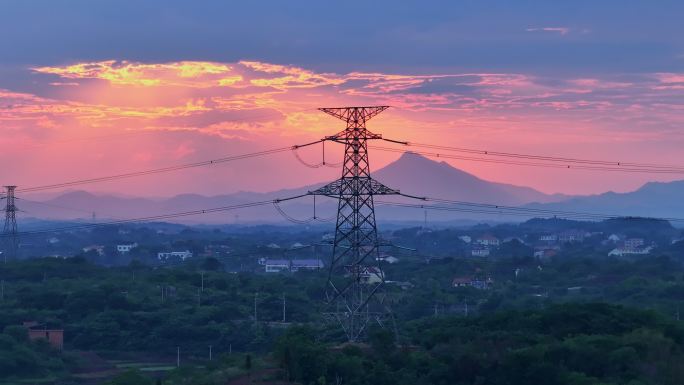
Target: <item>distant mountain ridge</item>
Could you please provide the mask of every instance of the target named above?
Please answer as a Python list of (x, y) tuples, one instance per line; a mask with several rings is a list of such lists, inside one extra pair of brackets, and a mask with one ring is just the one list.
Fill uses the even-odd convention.
[(399, 189), (403, 192), (415, 195), (458, 200), (485, 203), (496, 203), (504, 205), (520, 205), (533, 202), (545, 203), (560, 201), (569, 197), (561, 194), (550, 195), (540, 192), (532, 188), (487, 181), (452, 166), (445, 162), (437, 162), (415, 153), (406, 152), (399, 159), (374, 173), (373, 177), (379, 181), (393, 188)]
[[(522, 206), (558, 210), (584, 211), (599, 213), (667, 217), (684, 216), (684, 181), (665, 183), (647, 183), (638, 190), (628, 193), (607, 193), (589, 196), (568, 196), (560, 194), (549, 195), (528, 187), (487, 181), (452, 166), (445, 162), (437, 162), (416, 154), (408, 152), (395, 161), (373, 173), (374, 178), (386, 185), (408, 194), (472, 202)], [(137, 218), (275, 199), (302, 194), (325, 183), (264, 193), (250, 192), (239, 192), (215, 196), (205, 196), (197, 194), (183, 194), (168, 198), (157, 198), (127, 197), (76, 191), (68, 192), (42, 202), (20, 201), (21, 207), (33, 217), (48, 219), (71, 220), (76, 219), (91, 220), (92, 212), (96, 214), (95, 220)], [(266, 206), (179, 219), (185, 223), (248, 223), (281, 222), (285, 220), (272, 206)], [(423, 221), (423, 210), (378, 207), (378, 221)], [(303, 219), (311, 217), (313, 213), (312, 200), (305, 198), (281, 204), (283, 208), (292, 217)], [(435, 220), (455, 220), (459, 219), (508, 221), (512, 218), (494, 218), (478, 214), (467, 214), (455, 212), (431, 212), (429, 217)], [(317, 199), (317, 216), (334, 218), (336, 204), (330, 199)]]
[(558, 202), (537, 203), (527, 204), (528, 207), (557, 210), (580, 211), (612, 215), (669, 218), (676, 217), (684, 219), (684, 180), (669, 182), (648, 182), (635, 191), (623, 193), (609, 192), (595, 195), (574, 197)]

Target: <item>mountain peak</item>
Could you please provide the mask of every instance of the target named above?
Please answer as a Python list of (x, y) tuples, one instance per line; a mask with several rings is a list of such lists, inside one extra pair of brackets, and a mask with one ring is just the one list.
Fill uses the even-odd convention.
[(413, 152), (406, 151), (396, 160), (373, 174), (380, 181), (390, 187), (395, 188), (407, 193), (442, 198), (462, 200), (483, 203), (514, 204), (521, 204), (538, 201), (549, 201), (553, 198), (534, 189), (487, 181), (465, 171), (459, 169), (443, 161), (439, 162)]

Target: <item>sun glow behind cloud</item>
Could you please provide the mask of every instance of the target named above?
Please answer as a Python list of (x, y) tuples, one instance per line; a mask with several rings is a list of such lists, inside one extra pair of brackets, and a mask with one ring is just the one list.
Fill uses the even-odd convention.
[[(640, 159), (669, 161), (674, 152), (662, 151), (664, 142), (684, 139), (678, 130), (684, 122), (681, 92), (684, 74), (670, 73), (553, 78), (517, 73), (437, 73), (405, 74), (370, 72), (329, 73), (293, 66), (252, 61), (229, 63), (190, 61), (147, 63), (109, 60), (30, 69), (39, 87), (33, 92), (0, 89), (0, 124), (14, 134), (0, 139), (5, 151), (2, 159), (25, 156), (23, 148), (55, 142), (25, 162), (23, 185), (49, 174), (37, 170), (36, 162), (58, 162), (62, 170), (85, 170), (72, 177), (165, 165), (171, 160), (193, 160), (251, 149), (275, 147), (311, 140), (338, 130), (342, 126), (314, 109), (321, 106), (387, 104), (395, 107), (372, 122), (371, 128), (390, 137), (420, 142), (439, 143), (501, 150), (613, 159), (641, 151)], [(587, 192), (598, 186), (584, 182), (585, 190), (579, 191), (576, 181), (587, 176), (573, 175), (561, 179), (543, 170), (516, 169), (464, 163), (456, 165), (490, 178), (529, 185), (548, 191)], [(318, 171), (309, 176), (278, 176), (264, 183), (254, 173), (243, 169), (241, 189), (270, 189), (295, 186), (330, 176)], [(139, 192), (153, 194), (180, 192), (187, 181), (180, 176), (173, 187), (140, 183)], [(90, 143), (85, 153), (79, 138), (106, 136), (126, 138), (126, 142)], [(265, 160), (253, 167), (279, 168), (286, 175), (284, 163)], [(227, 183), (214, 182), (206, 191), (224, 191)], [(391, 160), (391, 156), (378, 153), (376, 166)], [(71, 178), (72, 174), (51, 175), (58, 181)], [(633, 187), (633, 180), (622, 176), (625, 186)], [(589, 176), (589, 181), (601, 182), (600, 178)]]

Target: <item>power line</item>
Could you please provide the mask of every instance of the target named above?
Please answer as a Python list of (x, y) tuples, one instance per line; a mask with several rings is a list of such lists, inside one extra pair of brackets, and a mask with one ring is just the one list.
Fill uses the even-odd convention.
[(195, 210), (135, 218), (116, 220), (99, 223), (84, 224), (69, 226), (58, 228), (34, 230), (17, 233), (20, 235), (31, 235), (78, 230), (88, 229), (91, 228), (122, 224), (140, 222), (150, 222), (181, 217), (200, 215), (261, 206), (294, 199), (304, 196), (300, 195), (281, 199), (260, 201), (246, 203), (205, 209)]
[[(684, 174), (684, 166), (680, 165), (611, 161), (537, 155), (491, 151), (447, 146), (394, 141), (405, 146), (461, 153), (467, 155), (459, 155), (440, 152), (422, 151), (410, 151), (413, 153), (430, 157), (512, 165), (531, 166), (563, 169), (639, 173)], [(407, 152), (402, 149), (387, 147), (373, 146), (372, 148), (382, 151), (400, 153)]]
[[(559, 217), (571, 219), (600, 220), (626, 218), (625, 219), (659, 220), (674, 222), (683, 222), (684, 218), (668, 217), (648, 217), (630, 216), (615, 214), (595, 213), (578, 211), (545, 209), (537, 208), (473, 202), (427, 197), (422, 197), (421, 200), (436, 203), (436, 205), (417, 204), (385, 201), (378, 201), (379, 205), (412, 208), (431, 210), (450, 211), (499, 215), (522, 216), (529, 217), (542, 216)], [(403, 196), (415, 199), (417, 197), (401, 194)]]
[(277, 148), (250, 153), (206, 160), (198, 162), (184, 164), (159, 168), (100, 177), (91, 178), (39, 186), (17, 189), (17, 191), (27, 193), (54, 189), (86, 184), (103, 182), (134, 177), (163, 173), (213, 165), (233, 161), (275, 154), (290, 150), (295, 151), (300, 148), (309, 146), (324, 142), (327, 138), (303, 144)]
[(150, 175), (206, 166), (233, 161), (274, 154), (290, 150), (292, 146), (284, 147), (244, 154), (213, 159), (197, 162), (147, 170), (119, 174), (101, 177), (97, 177), (39, 186), (35, 186), (26, 188), (18, 189), (19, 192), (34, 192), (59, 188), (69, 187), (78, 185), (103, 182), (134, 177)]
[[(55, 208), (69, 211), (85, 213), (91, 215), (95, 213), (95, 211), (71, 207), (52, 203), (44, 202), (39, 201), (29, 200), (22, 198), (17, 197), (16, 199), (25, 202), (33, 204), (43, 205), (43, 206)], [(110, 218), (117, 219), (124, 219), (119, 217), (107, 214)]]

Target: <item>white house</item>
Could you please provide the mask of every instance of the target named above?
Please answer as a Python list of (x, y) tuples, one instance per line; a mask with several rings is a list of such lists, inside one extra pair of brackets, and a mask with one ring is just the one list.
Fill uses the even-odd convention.
[(544, 234), (546, 235), (541, 235), (539, 240), (543, 242), (555, 242), (558, 240), (558, 236), (555, 234)]
[(458, 237), (459, 239), (468, 244), (471, 243), (472, 239), (470, 236), (466, 235), (462, 235)]
[(397, 263), (399, 260), (399, 259), (393, 256), (385, 254), (381, 254), (380, 256), (376, 257), (376, 260), (379, 261), (383, 261), (388, 263), (391, 264)]
[(117, 245), (117, 251), (122, 254), (128, 253), (129, 252), (133, 249), (137, 247), (138, 245), (137, 243), (133, 243), (131, 244), (123, 244)]
[(618, 242), (622, 239), (619, 235), (615, 234), (610, 234), (612, 235), (608, 236), (607, 240), (611, 242), (616, 243)]
[(359, 276), (362, 283), (367, 284), (376, 284), (382, 282), (384, 279), (384, 272), (378, 268), (374, 266), (363, 266)]
[(486, 246), (498, 246), (500, 243), (499, 239), (490, 234), (485, 234), (485, 235), (478, 237), (475, 242), (478, 244)]
[(193, 257), (193, 253), (188, 250), (183, 251), (160, 252), (158, 254), (158, 259), (161, 260), (167, 260), (170, 258), (178, 258), (184, 261), (185, 260)]
[(640, 247), (644, 245), (644, 239), (640, 238), (629, 238), (631, 239), (626, 239), (624, 242), (624, 247), (626, 248), (635, 249)]
[(260, 259), (259, 264), (264, 265), (265, 272), (270, 273), (274, 273), (286, 271), (294, 272), (306, 270), (318, 270), (324, 268), (324, 263), (319, 259), (296, 259), (292, 260), (278, 259)]
[(535, 251), (533, 255), (535, 258), (544, 259), (550, 258), (555, 256), (557, 253), (557, 249), (551, 248), (542, 248)]
[(302, 270), (318, 270), (323, 268), (324, 266), (323, 262), (319, 259), (296, 259), (291, 261), (290, 268), (291, 272), (296, 272)]
[(270, 273), (275, 273), (283, 271), (289, 271), (290, 267), (290, 261), (281, 259), (268, 259), (264, 261), (265, 272)]
[(484, 247), (476, 247), (471, 250), (471, 255), (475, 257), (487, 257), (490, 255), (490, 251), (488, 248)]
[(104, 254), (104, 249), (105, 247), (101, 245), (90, 245), (92, 246), (87, 246), (82, 249), (84, 253), (85, 252), (94, 251), (100, 256), (103, 256)]
[(649, 255), (653, 247), (649, 246), (647, 247), (642, 247), (632, 248), (622, 247), (616, 248), (612, 250), (608, 253), (609, 256), (613, 256), (636, 255)]
[(583, 242), (587, 234), (585, 231), (577, 230), (569, 230), (561, 232), (558, 236), (558, 241), (564, 243)]
[(452, 287), (472, 287), (477, 289), (484, 290), (489, 288), (494, 281), (490, 278), (483, 279), (470, 277), (455, 277), (452, 281)]

